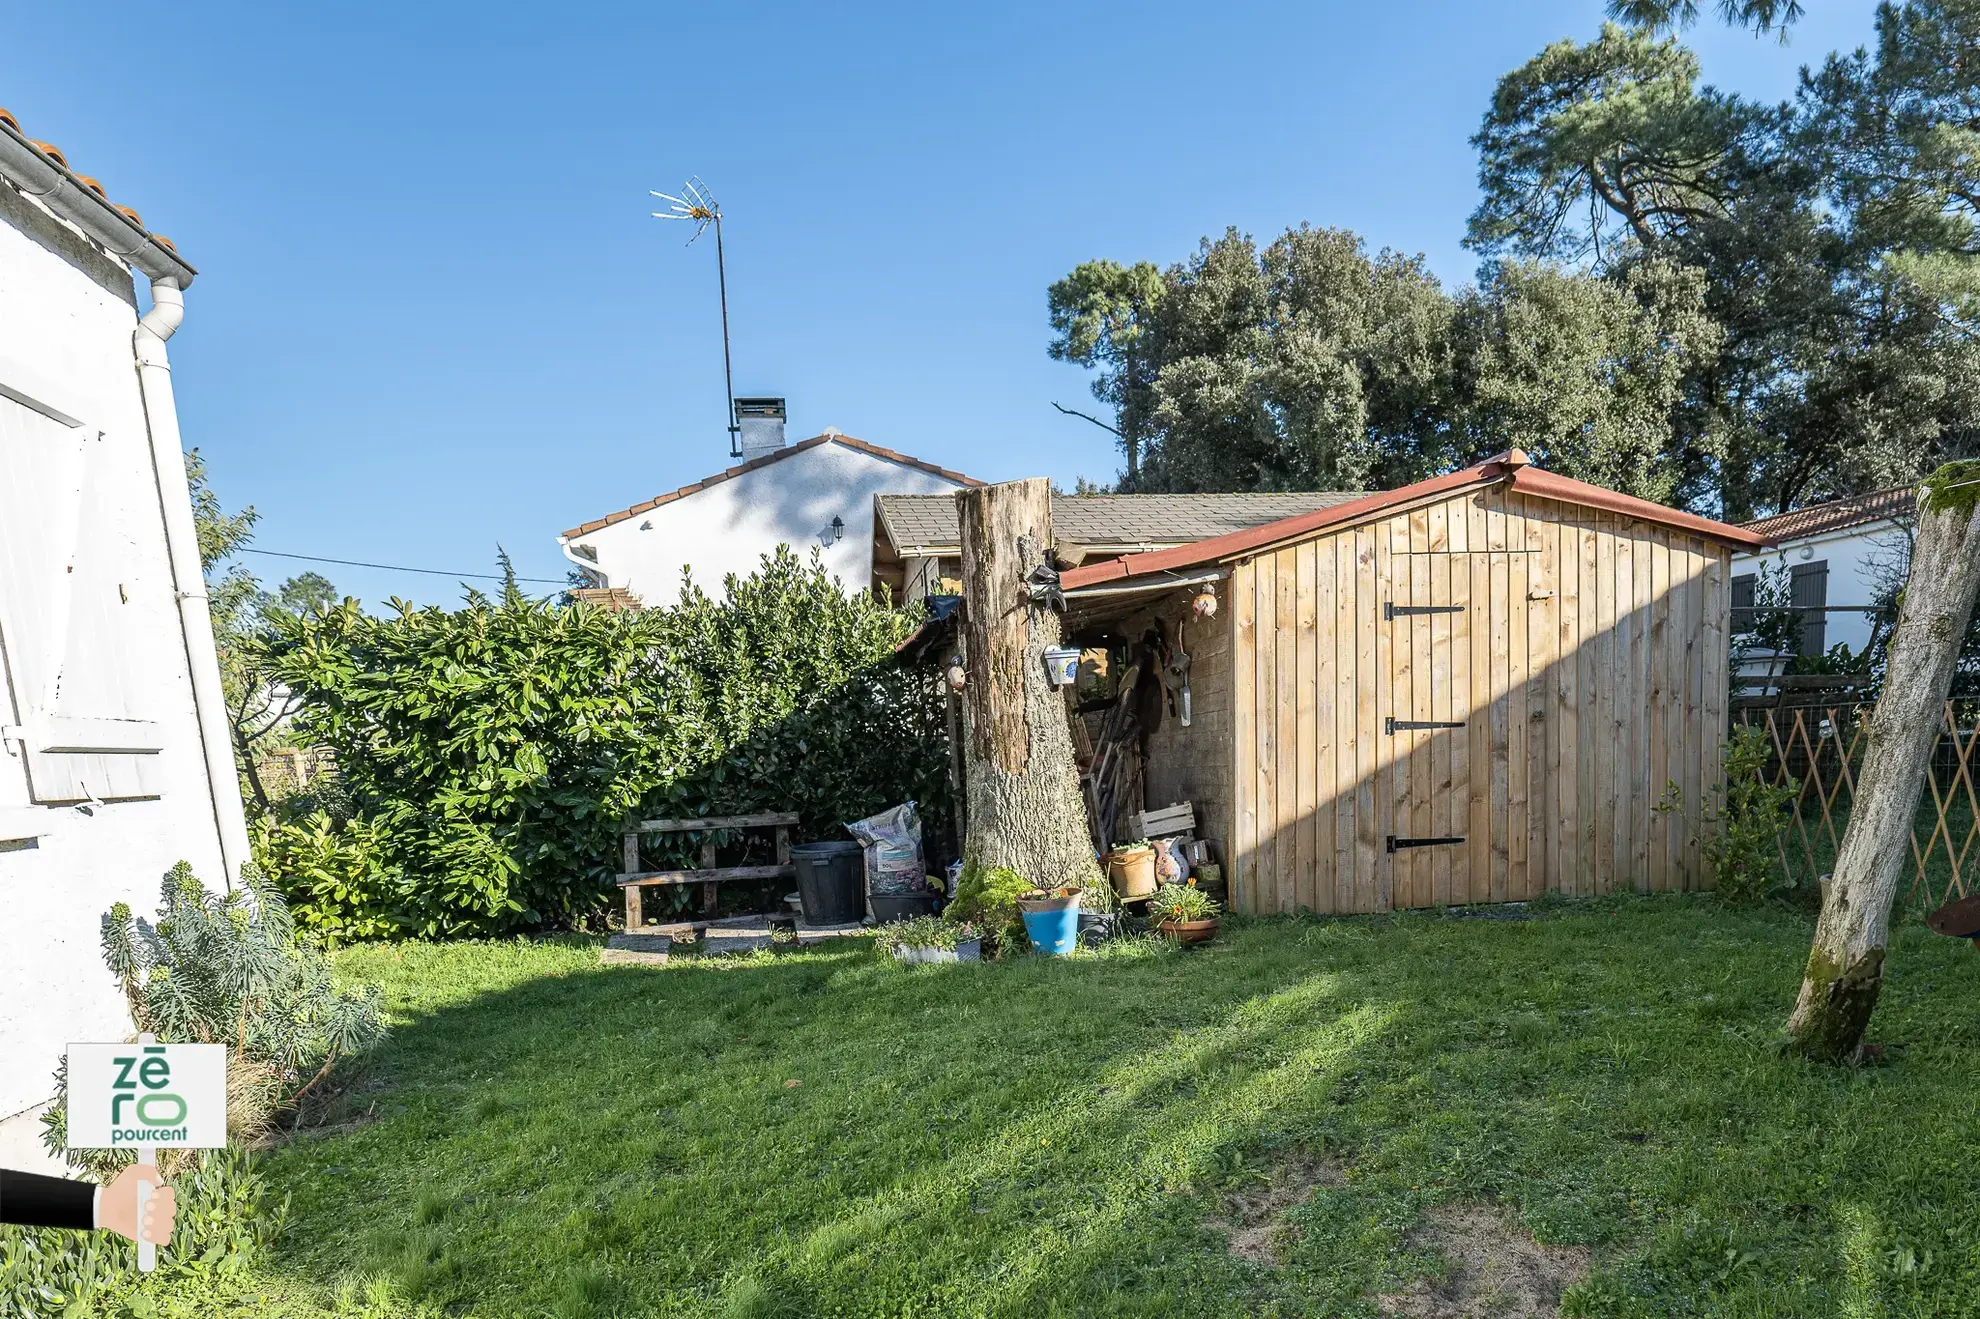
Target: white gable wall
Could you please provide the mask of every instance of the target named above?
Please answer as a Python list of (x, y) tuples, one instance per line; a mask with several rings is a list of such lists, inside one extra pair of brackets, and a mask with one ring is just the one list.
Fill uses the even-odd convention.
[[(573, 544), (590, 547), (610, 587), (627, 587), (649, 607), (666, 607), (678, 602), (683, 568), (690, 567), (696, 584), (718, 596), (727, 574), (749, 575), (778, 544), (789, 544), (804, 562), (818, 549), (828, 571), (848, 594), (867, 589), (871, 576), (874, 499), (877, 494), (937, 494), (959, 488), (955, 481), (910, 465), (894, 462), (835, 441), (806, 449), (602, 529), (570, 538)], [(828, 549), (820, 536), (836, 516), (844, 521), (844, 535)]]
[(1875, 588), (1881, 574), (1893, 565), (1902, 568), (1909, 561), (1909, 537), (1907, 529), (1888, 520), (1785, 541), (1776, 548), (1735, 555), (1732, 565), (1733, 576), (1756, 572), (1761, 564), (1789, 567), (1825, 562), (1828, 567), (1825, 648), (1843, 642), (1859, 655), (1870, 640), (1871, 616), (1858, 610), (1840, 609), (1836, 606), (1868, 606), (1876, 603)]
[[(0, 395), (10, 425), (0, 425), (0, 482), (1, 554), (22, 548), (22, 528), (80, 519), (87, 523), (74, 565), (55, 564), (61, 580), (91, 582), (59, 622), (75, 643), (53, 635), (44, 600), (23, 600), (22, 577), (0, 577), (0, 617), (11, 649), (37, 652), (0, 667), (0, 726), (32, 717), (21, 707), (48, 697), (27, 691), (30, 673), (66, 651), (60, 697), (154, 724), (163, 750), (146, 757), (74, 757), (103, 763), (77, 769), (101, 802), (48, 804), (63, 792), (50, 765), (33, 783), (19, 742), (0, 750), (0, 1060), (0, 1166), (37, 1167), (39, 1156), (37, 1111), (53, 1090), (51, 1078), (67, 1042), (123, 1039), (131, 1029), (120, 994), (100, 958), (99, 919), (118, 900), (150, 916), (163, 872), (183, 858), (216, 888), (223, 883), (219, 841), (170, 569), (132, 343), (138, 317), (129, 273), (0, 181)], [(24, 397), (82, 423), (68, 428), (17, 401)], [(51, 451), (64, 444), (88, 454), (88, 472)], [(222, 809), (240, 810), (236, 785), (227, 784)]]

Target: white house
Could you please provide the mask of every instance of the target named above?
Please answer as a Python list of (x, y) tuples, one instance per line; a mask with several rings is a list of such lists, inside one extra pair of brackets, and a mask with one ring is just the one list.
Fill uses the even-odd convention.
[(1840, 642), (1859, 655), (1870, 641), (1875, 607), (1892, 580), (1901, 580), (1908, 567), (1916, 501), (1916, 487), (1903, 486), (1815, 505), (1744, 524), (1744, 529), (1775, 540), (1776, 548), (1734, 555), (1731, 581), (1734, 634), (1740, 633), (1754, 603), (1754, 590), (1763, 564), (1785, 571), (1788, 600), (1800, 615), (1799, 654), (1823, 654)]
[[(225, 885), (247, 857), (247, 838), (203, 586), (165, 344), (180, 323), (194, 270), (132, 210), (111, 204), (100, 184), (71, 170), (57, 148), (28, 139), (12, 116), (0, 110), (0, 914), (0, 1167), (43, 1167), (37, 1120), (67, 1042), (122, 1040), (132, 1030), (120, 994), (100, 958), (99, 920), (120, 899), (149, 916), (164, 872), (184, 859), (213, 887)], [(141, 316), (133, 269), (149, 281), (149, 309)]]
[(789, 544), (802, 559), (818, 548), (828, 570), (848, 592), (866, 589), (871, 579), (875, 496), (882, 494), (944, 494), (979, 482), (969, 476), (833, 431), (791, 445), (785, 441), (783, 399), (738, 399), (742, 462), (724, 471), (566, 531), (558, 540), (565, 557), (589, 575), (598, 594), (660, 608), (677, 602), (684, 569), (690, 569), (697, 586), (718, 595), (727, 574), (749, 575), (779, 544)]

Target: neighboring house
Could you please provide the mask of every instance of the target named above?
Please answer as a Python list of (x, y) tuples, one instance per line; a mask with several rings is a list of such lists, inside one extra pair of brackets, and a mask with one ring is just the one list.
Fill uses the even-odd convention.
[(1165, 674), (1184, 674), (1192, 690), (1188, 722), (1160, 699), (1137, 703), (1147, 806), (1193, 802), (1198, 833), (1225, 864), (1233, 908), (1247, 913), (1350, 912), (1709, 886), (1711, 870), (1702, 851), (1720, 793), (1728, 695), (1726, 638), (1731, 554), (1762, 548), (1751, 532), (1536, 469), (1516, 450), (1470, 468), (1174, 548), (1088, 560), (1063, 574), (1068, 645), (1130, 653), (1159, 635)]
[(783, 400), (738, 399), (742, 425), (743, 462), (702, 480), (566, 531), (558, 540), (563, 554), (591, 578), (591, 588), (578, 594), (619, 608), (631, 603), (665, 608), (678, 600), (685, 568), (699, 587), (719, 596), (727, 574), (749, 575), (779, 544), (790, 545), (802, 561), (818, 549), (826, 568), (849, 592), (865, 589), (872, 578), (873, 515), (875, 496), (896, 493), (940, 495), (981, 481), (834, 431), (794, 444), (785, 443)]
[[(71, 170), (57, 148), (27, 139), (12, 116), (0, 110), (0, 913), (0, 1166), (40, 1167), (38, 1112), (53, 1093), (52, 1077), (68, 1042), (127, 1039), (131, 1026), (120, 991), (101, 960), (100, 919), (119, 900), (148, 916), (166, 870), (184, 859), (210, 887), (225, 887), (248, 855), (246, 832), (203, 584), (165, 344), (179, 324), (194, 270), (131, 210), (110, 204), (100, 184)], [(150, 282), (150, 309), (140, 318), (133, 268)]]
[[(1751, 631), (1757, 579), (1763, 565), (1777, 565), (1786, 572), (1787, 601), (1799, 614), (1798, 654), (1821, 655), (1840, 642), (1859, 655), (1871, 641), (1874, 610), (1890, 582), (1907, 572), (1916, 502), (1916, 487), (1904, 486), (1807, 507), (1744, 524), (1742, 528), (1775, 543), (1771, 548), (1737, 554), (1733, 561), (1733, 631), (1736, 636)], [(1763, 664), (1785, 657), (1772, 652), (1748, 652), (1747, 665)]]
[[(1351, 492), (1266, 493), (1218, 493), (1101, 495), (1052, 495), (1053, 535), (1063, 548), (1075, 546), (1089, 558), (1164, 549), (1187, 544), (1362, 498)], [(873, 589), (889, 588), (900, 601), (953, 593), (960, 575), (959, 531), (954, 498), (885, 493), (874, 502), (872, 559)]]

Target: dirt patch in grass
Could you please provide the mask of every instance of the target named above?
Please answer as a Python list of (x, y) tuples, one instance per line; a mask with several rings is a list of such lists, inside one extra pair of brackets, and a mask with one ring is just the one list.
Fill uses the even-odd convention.
[(1557, 1315), (1562, 1292), (1589, 1272), (1589, 1251), (1584, 1247), (1541, 1245), (1522, 1229), (1512, 1213), (1493, 1205), (1464, 1204), (1433, 1207), (1409, 1237), (1412, 1248), (1436, 1251), (1450, 1266), (1445, 1278), (1419, 1280), (1408, 1289), (1376, 1298), (1383, 1314), (1412, 1319), (1549, 1319)]
[(1223, 1216), (1207, 1220), (1206, 1225), (1226, 1236), (1232, 1254), (1255, 1264), (1274, 1267), (1280, 1262), (1279, 1249), (1289, 1228), (1280, 1220), (1287, 1211), (1306, 1203), (1316, 1188), (1345, 1186), (1346, 1178), (1340, 1166), (1330, 1159), (1299, 1153), (1277, 1167), (1268, 1182), (1226, 1196)]

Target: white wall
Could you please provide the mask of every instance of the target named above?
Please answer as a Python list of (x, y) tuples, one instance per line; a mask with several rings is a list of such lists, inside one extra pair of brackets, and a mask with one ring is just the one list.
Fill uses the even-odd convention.
[[(62, 411), (103, 434), (100, 473), (107, 477), (125, 534), (118, 537), (124, 603), (104, 644), (123, 648), (136, 662), (137, 697), (163, 729), (164, 747), (156, 766), (160, 797), (77, 807), (33, 804), (24, 763), (15, 744), (0, 752), (0, 816), (31, 811), (44, 835), (33, 841), (0, 841), (0, 1163), (19, 1168), (36, 1148), (34, 1110), (52, 1094), (51, 1076), (67, 1042), (124, 1039), (131, 1029), (119, 994), (99, 955), (99, 920), (120, 899), (148, 917), (155, 908), (162, 872), (184, 858), (216, 887), (222, 880), (221, 855), (169, 565), (131, 341), (137, 318), (129, 273), (0, 182), (0, 386)], [(0, 516), (37, 498), (36, 490), (0, 489)], [(0, 680), (0, 725), (19, 720), (8, 682)]]
[(1870, 641), (1871, 621), (1869, 614), (1833, 610), (1833, 606), (1867, 606), (1876, 603), (1875, 588), (1882, 568), (1906, 566), (1909, 556), (1909, 538), (1906, 529), (1887, 521), (1789, 541), (1773, 549), (1733, 557), (1733, 575), (1756, 571), (1759, 563), (1791, 566), (1826, 561), (1828, 565), (1827, 602), (1832, 608), (1827, 615), (1826, 646), (1844, 643), (1859, 654)]
[[(833, 441), (807, 449), (652, 510), (573, 539), (591, 547), (610, 587), (628, 587), (650, 607), (667, 607), (678, 601), (683, 566), (691, 566), (696, 584), (719, 596), (726, 574), (749, 575), (779, 543), (789, 544), (806, 563), (814, 549), (821, 550), (826, 568), (849, 593), (867, 589), (870, 582), (874, 503), (876, 494), (934, 494), (956, 489), (956, 483), (922, 469), (888, 460)], [(844, 521), (844, 536), (827, 550), (819, 536), (836, 516)]]

